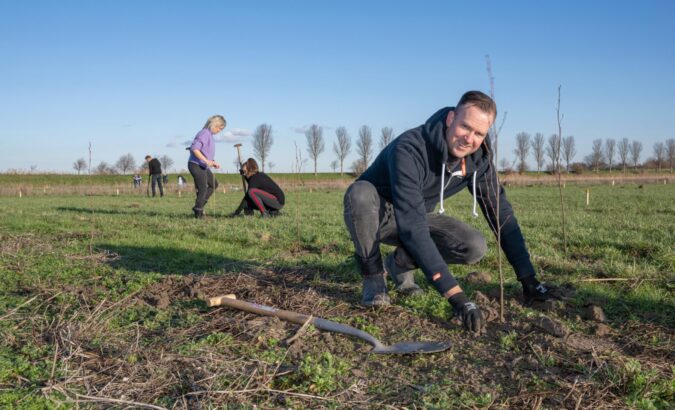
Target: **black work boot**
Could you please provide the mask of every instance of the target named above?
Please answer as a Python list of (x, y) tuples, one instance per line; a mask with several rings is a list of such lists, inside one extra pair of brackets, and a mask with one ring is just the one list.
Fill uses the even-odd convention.
[(561, 299), (558, 295), (546, 286), (538, 281), (534, 275), (526, 278), (520, 279), (520, 281), (523, 287), (523, 291), (524, 305), (529, 307), (535, 302), (544, 302), (553, 299)]
[(372, 275), (364, 276), (362, 281), (363, 287), (363, 291), (362, 304), (366, 306), (383, 306), (390, 305), (390, 299), (387, 293), (387, 287), (384, 273)]
[(396, 266), (394, 253), (390, 253), (386, 258), (384, 264), (385, 271), (387, 272), (394, 282), (398, 291), (406, 295), (418, 296), (424, 294), (424, 291), (414, 282), (414, 270), (409, 270)]

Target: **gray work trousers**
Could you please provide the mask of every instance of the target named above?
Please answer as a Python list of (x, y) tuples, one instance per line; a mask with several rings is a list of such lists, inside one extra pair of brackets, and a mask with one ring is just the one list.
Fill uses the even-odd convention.
[[(355, 256), (362, 275), (365, 276), (383, 273), (383, 265), (379, 247), (380, 243), (395, 246), (395, 263), (401, 268), (416, 269), (419, 265), (400, 241), (394, 214), (393, 205), (380, 196), (373, 185), (366, 181), (356, 181), (347, 190), (344, 197), (344, 219), (355, 247)], [(444, 260), (449, 264), (471, 264), (479, 262), (487, 250), (486, 240), (480, 232), (459, 220), (433, 212), (425, 214), (431, 238)]]

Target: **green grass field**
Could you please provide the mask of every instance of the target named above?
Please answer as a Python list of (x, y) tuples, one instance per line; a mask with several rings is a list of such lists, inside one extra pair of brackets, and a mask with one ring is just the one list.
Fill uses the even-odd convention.
[[(359, 309), (360, 281), (352, 255), (353, 249), (342, 219), (342, 191), (289, 192), (282, 216), (268, 220), (257, 217), (226, 218), (240, 201), (240, 193), (217, 193), (208, 205), (206, 220), (191, 219), (192, 195), (151, 198), (140, 196), (60, 196), (0, 197), (0, 337), (5, 341), (0, 348), (0, 408), (69, 408), (77, 406), (145, 406), (184, 408), (229, 406), (273, 408), (415, 407), (430, 408), (530, 407), (537, 401), (546, 408), (574, 407), (577, 399), (583, 407), (669, 408), (674, 404), (675, 266), (675, 185), (592, 186), (589, 206), (584, 185), (565, 188), (568, 252), (564, 253), (557, 187), (512, 187), (506, 192), (515, 209), (540, 278), (552, 283), (572, 285), (577, 291), (563, 306), (544, 313), (517, 304), (519, 286), (506, 260), (504, 268), (507, 284), (507, 323), (489, 322), (486, 334), (475, 340), (452, 323), (448, 306), (417, 273), (428, 294), (421, 298), (394, 297), (395, 307), (381, 310)], [(368, 356), (361, 342), (309, 329), (301, 344), (285, 345), (284, 340), (294, 335), (299, 326), (258, 319), (254, 315), (207, 307), (199, 298), (234, 292), (241, 298), (325, 317), (361, 328), (387, 340), (395, 338), (450, 339), (456, 344), (449, 352), (424, 356)], [(604, 308), (612, 332), (590, 350), (580, 352), (561, 339), (537, 333), (529, 323), (544, 314), (561, 322), (574, 334), (592, 339), (595, 324), (583, 319), (584, 306), (590, 302)], [(460, 282), (472, 270), (488, 271), (494, 280), (489, 284), (465, 285), (471, 295), (493, 293), (498, 283), (497, 255), (493, 240), (486, 258), (478, 265), (451, 267)], [(483, 217), (470, 218), (470, 195), (462, 194), (445, 202), (446, 212), (489, 234)], [(529, 360), (538, 365), (535, 370), (518, 367)], [(396, 378), (386, 375), (396, 368)]]

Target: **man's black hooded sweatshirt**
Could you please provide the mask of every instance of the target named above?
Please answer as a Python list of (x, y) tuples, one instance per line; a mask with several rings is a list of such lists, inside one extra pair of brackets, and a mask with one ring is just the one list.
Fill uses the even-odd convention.
[[(498, 225), (496, 219), (497, 189), (500, 193), (500, 204), (501, 246), (519, 279), (536, 274), (511, 205), (506, 197), (502, 186), (497, 184), (497, 178), (491, 159), (491, 146), (488, 136), (479, 149), (462, 161), (452, 157), (449, 153), (445, 137), (447, 127), (445, 123), (448, 113), (455, 107), (446, 107), (433, 114), (424, 125), (406, 131), (390, 143), (378, 156), (373, 163), (359, 179), (372, 183), (382, 197), (393, 205), (400, 241), (441, 295), (458, 284), (431, 238), (426, 215), (434, 210), (440, 199), (442, 176), (446, 185), (443, 191), (443, 199), (453, 195), (466, 186), (473, 195), (494, 233)], [(378, 261), (361, 261), (364, 267), (379, 263), (381, 257), (378, 253), (375, 257)]]
[(149, 168), (149, 174), (152, 175), (160, 175), (162, 174), (161, 165), (160, 161), (156, 158), (154, 158), (150, 160), (148, 164)]

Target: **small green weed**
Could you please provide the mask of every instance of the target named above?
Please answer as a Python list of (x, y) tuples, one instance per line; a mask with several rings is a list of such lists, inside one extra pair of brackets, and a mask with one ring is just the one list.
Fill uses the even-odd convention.
[(642, 409), (665, 409), (670, 407), (675, 396), (675, 366), (671, 366), (671, 371), (670, 378), (663, 378), (659, 379), (659, 373), (653, 369), (646, 370), (642, 369), (642, 365), (636, 359), (628, 359), (626, 362), (610, 364), (605, 367), (603, 374), (622, 394), (626, 396), (626, 404)]
[(319, 355), (308, 354), (303, 359), (298, 369), (297, 375), (287, 378), (282, 378), (282, 385), (293, 386), (299, 386), (312, 393), (323, 394), (335, 391), (342, 387), (341, 378), (345, 377), (349, 366), (347, 362), (335, 356), (328, 352), (324, 352)]
[(381, 330), (376, 326), (369, 322), (368, 319), (362, 316), (354, 316), (352, 319), (354, 326), (376, 337), (381, 336)]
[(455, 390), (453, 384), (442, 384), (429, 386), (426, 391), (422, 394), (422, 400), (423, 408), (432, 409), (438, 409), (471, 408), (478, 409), (489, 408), (495, 400), (491, 393), (487, 393), (479, 394), (468, 391), (459, 391)]
[(517, 333), (513, 330), (502, 336), (500, 338), (500, 345), (502, 349), (506, 351), (511, 350), (517, 350)]

